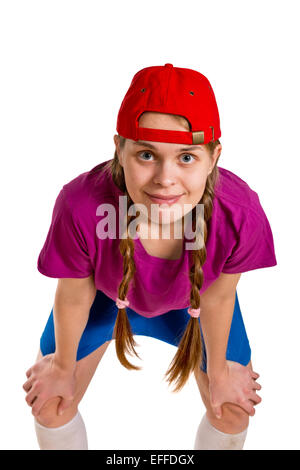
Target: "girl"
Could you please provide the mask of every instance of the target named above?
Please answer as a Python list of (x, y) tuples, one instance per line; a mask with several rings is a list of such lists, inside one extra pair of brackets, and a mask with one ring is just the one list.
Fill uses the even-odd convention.
[(175, 391), (180, 391), (193, 372), (206, 410), (195, 435), (194, 449), (243, 449), (249, 422), (262, 398), (256, 392), (261, 389), (251, 363), (251, 352), (240, 309), (236, 288), (242, 272), (276, 265), (272, 231), (256, 192), (234, 173), (217, 166), (221, 151), (219, 114), (213, 90), (207, 78), (197, 71), (168, 65), (148, 67), (136, 73), (122, 102), (118, 115), (114, 157), (81, 174), (63, 186), (55, 202), (50, 229), (38, 259), (38, 270), (44, 275), (58, 279), (53, 307), (41, 339), (37, 362), (26, 372), (27, 380), (23, 386), (27, 404), (31, 407), (40, 449), (87, 449), (87, 434), (78, 406), (103, 355), (111, 340), (115, 339), (116, 353), (122, 365), (128, 369), (141, 369), (129, 362), (126, 353), (136, 355), (134, 335), (146, 335), (176, 346), (176, 354), (166, 374), (169, 384), (175, 383)]

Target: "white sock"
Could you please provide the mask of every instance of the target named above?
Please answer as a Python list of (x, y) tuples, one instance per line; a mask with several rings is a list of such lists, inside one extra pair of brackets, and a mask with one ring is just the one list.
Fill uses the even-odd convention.
[(230, 434), (224, 433), (214, 427), (209, 421), (205, 413), (198, 427), (194, 446), (194, 450), (242, 450), (246, 438), (248, 427), (243, 431), (239, 433), (235, 434)]
[(84, 422), (79, 410), (73, 419), (62, 426), (54, 428), (49, 428), (42, 425), (34, 418), (35, 429), (40, 450), (88, 450), (87, 436)]

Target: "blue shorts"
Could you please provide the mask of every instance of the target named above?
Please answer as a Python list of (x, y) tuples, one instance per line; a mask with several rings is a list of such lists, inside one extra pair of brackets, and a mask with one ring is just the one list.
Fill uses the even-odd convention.
[[(77, 361), (88, 355), (106, 342), (112, 339), (113, 332), (118, 310), (114, 300), (105, 295), (102, 291), (97, 290), (96, 296), (92, 306), (91, 306), (89, 318), (79, 343), (77, 353)], [(177, 347), (183, 334), (190, 317), (186, 308), (177, 310), (173, 310), (150, 319), (140, 315), (128, 307), (126, 309), (133, 335), (139, 335), (152, 337)], [(240, 309), (237, 292), (230, 332), (227, 346), (226, 359), (238, 362), (243, 365), (247, 365), (251, 357), (251, 351)], [(55, 341), (53, 315), (53, 307), (40, 340), (40, 348), (43, 355), (46, 355), (55, 352)], [(206, 373), (206, 350), (201, 325), (200, 316), (198, 320), (200, 325), (203, 349), (203, 360), (200, 368)]]

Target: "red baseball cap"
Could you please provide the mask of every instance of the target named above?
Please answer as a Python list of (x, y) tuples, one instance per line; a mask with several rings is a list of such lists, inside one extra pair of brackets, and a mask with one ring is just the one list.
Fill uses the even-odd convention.
[[(192, 144), (204, 144), (217, 139), (221, 136), (219, 113), (214, 93), (209, 81), (203, 74), (191, 69), (176, 67), (167, 62), (164, 66), (154, 66), (143, 68), (134, 75), (129, 88), (122, 102), (118, 113), (116, 130), (120, 136), (134, 140), (140, 140)], [(138, 120), (142, 113), (147, 111), (173, 114), (182, 116), (188, 120), (191, 127), (191, 131), (180, 131), (139, 127)]]

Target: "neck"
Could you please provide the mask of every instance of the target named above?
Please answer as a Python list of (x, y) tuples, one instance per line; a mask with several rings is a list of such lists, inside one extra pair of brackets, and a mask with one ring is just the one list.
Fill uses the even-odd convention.
[[(142, 238), (153, 238), (161, 240), (165, 240), (170, 239), (168, 240), (183, 239), (184, 237), (184, 228), (183, 223), (178, 227), (180, 221), (176, 221), (168, 225), (167, 227), (166, 223), (163, 230), (163, 224), (156, 224), (148, 222), (149, 223), (142, 223), (137, 226), (137, 231)], [(152, 234), (151, 231), (151, 225), (152, 227)]]

